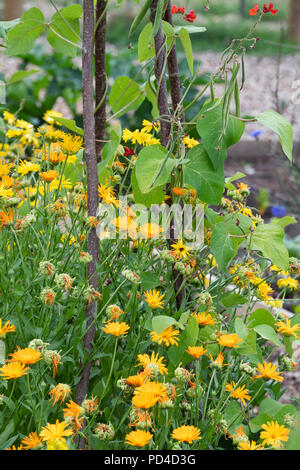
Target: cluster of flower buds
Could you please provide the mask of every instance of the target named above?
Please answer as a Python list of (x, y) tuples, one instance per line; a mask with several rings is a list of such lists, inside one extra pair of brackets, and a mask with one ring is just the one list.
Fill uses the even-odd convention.
[(124, 269), (121, 274), (122, 274), (123, 277), (134, 284), (139, 284), (140, 282), (140, 277), (134, 272), (128, 269)]
[(186, 369), (182, 367), (177, 367), (174, 373), (175, 377), (179, 383), (188, 383), (193, 378), (193, 374), (192, 374)]
[[(195, 20), (197, 16), (196, 14), (195, 16), (194, 10), (189, 10), (191, 11), (184, 16), (184, 20), (189, 21), (187, 22), (193, 23)], [(182, 16), (185, 12), (185, 7), (178, 7), (175, 5), (173, 5), (171, 11), (172, 14), (182, 14)]]
[(101, 440), (105, 441), (109, 441), (113, 439), (115, 435), (115, 431), (114, 427), (111, 422), (107, 424), (103, 423), (98, 423), (96, 427), (94, 428), (93, 433)]
[(55, 273), (56, 269), (54, 265), (50, 262), (48, 261), (42, 261), (39, 263), (38, 272), (41, 274), (45, 276), (51, 276)]

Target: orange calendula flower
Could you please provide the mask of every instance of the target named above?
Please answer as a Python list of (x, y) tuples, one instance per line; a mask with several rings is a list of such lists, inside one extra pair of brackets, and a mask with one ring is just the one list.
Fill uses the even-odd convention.
[(14, 332), (16, 331), (16, 327), (14, 325), (10, 324), (10, 321), (8, 321), (4, 324), (2, 324), (2, 319), (0, 319), (0, 339), (1, 339), (5, 338), (6, 334), (10, 332)]
[(36, 432), (31, 432), (27, 437), (23, 438), (21, 442), (23, 449), (28, 450), (33, 449), (37, 449), (41, 447), (42, 446), (42, 442)]
[(150, 332), (150, 334), (153, 342), (158, 342), (158, 344), (160, 344), (164, 343), (167, 347), (171, 345), (177, 345), (179, 341), (179, 330), (174, 329), (172, 325), (166, 329), (162, 332), (158, 334), (156, 331)]
[(201, 438), (200, 433), (201, 433), (200, 429), (196, 428), (195, 426), (187, 425), (183, 425), (183, 426), (176, 428), (172, 433), (171, 437), (176, 440), (180, 442), (186, 442), (190, 444), (191, 444), (196, 440), (202, 439)]
[(300, 325), (298, 324), (291, 326), (291, 321), (288, 319), (284, 320), (286, 321), (278, 321), (278, 322), (274, 324), (278, 327), (276, 331), (284, 335), (285, 336), (291, 336), (293, 335), (295, 339), (298, 339), (299, 337), (298, 333), (297, 333), (300, 329)]
[(15, 379), (28, 374), (29, 367), (25, 367), (25, 365), (17, 361), (13, 361), (15, 362), (5, 364), (5, 365), (0, 368), (1, 376), (2, 376), (4, 380), (13, 379)]
[(263, 378), (267, 380), (271, 379), (275, 381), (282, 382), (284, 379), (277, 370), (277, 368), (276, 364), (275, 364), (264, 362), (263, 365), (259, 363), (257, 364), (257, 368), (260, 373), (252, 378)]
[(239, 338), (237, 334), (233, 333), (234, 334), (220, 334), (217, 340), (220, 345), (226, 347), (230, 348), (234, 348), (239, 347), (239, 343), (243, 342), (241, 341), (243, 340)]
[(123, 335), (127, 335), (130, 328), (125, 322), (119, 322), (115, 321), (117, 322), (111, 322), (109, 323), (101, 329), (107, 334), (110, 334), (117, 337)]
[(219, 368), (223, 368), (221, 367), (226, 366), (230, 364), (224, 364), (224, 355), (223, 353), (219, 353), (215, 360), (210, 353), (208, 354), (210, 361), (211, 359), (212, 365), (213, 366)]
[(47, 425), (43, 427), (40, 433), (40, 438), (44, 441), (48, 442), (57, 439), (61, 439), (65, 440), (65, 437), (71, 436), (74, 432), (70, 429), (67, 429), (67, 424), (65, 421), (61, 422), (60, 423), (57, 419), (55, 424), (53, 424), (47, 423)]
[(139, 387), (144, 383), (148, 376), (148, 374), (144, 374), (142, 371), (142, 373), (132, 376), (127, 377), (125, 380), (127, 384), (128, 385), (134, 387)]
[(147, 302), (150, 307), (155, 308), (163, 308), (163, 299), (165, 295), (165, 294), (160, 295), (160, 292), (154, 289), (155, 290), (151, 290), (144, 292), (145, 297), (145, 301)]
[(247, 450), (251, 451), (256, 450), (263, 450), (264, 448), (265, 447), (261, 445), (256, 443), (255, 441), (251, 441), (247, 440), (248, 441), (239, 442), (237, 448), (239, 450)]
[(84, 414), (84, 409), (79, 405), (73, 401), (71, 400), (66, 404), (66, 408), (63, 409), (65, 421), (71, 425), (72, 425), (73, 429), (77, 431), (81, 429), (83, 425), (83, 417), (79, 418)]
[(152, 407), (158, 402), (158, 398), (153, 392), (149, 391), (143, 391), (143, 392), (133, 396), (132, 401), (132, 405), (136, 407), (137, 408), (144, 409), (148, 409)]
[(61, 405), (63, 402), (70, 393), (71, 395), (71, 389), (69, 385), (61, 383), (59, 383), (56, 387), (53, 388), (49, 391), (49, 395), (51, 395), (51, 399), (53, 399), (53, 406), (60, 400)]
[(159, 402), (164, 400), (168, 398), (167, 395), (167, 389), (165, 385), (161, 383), (157, 382), (155, 382), (147, 381), (139, 387), (135, 389), (134, 394), (135, 395), (137, 396), (150, 393), (154, 395), (154, 396)]
[(192, 315), (197, 321), (200, 326), (213, 325), (217, 322), (216, 321), (210, 314), (203, 312), (199, 313), (193, 313)]
[(39, 173), (39, 176), (45, 181), (49, 183), (51, 182), (59, 176), (59, 174), (54, 170), (50, 170), (46, 172), (43, 172)]
[(204, 346), (196, 347), (198, 346), (192, 347), (190, 345), (186, 351), (186, 352), (195, 358), (198, 359), (204, 355), (207, 351), (207, 350), (202, 347)]
[(232, 398), (239, 399), (241, 400), (244, 405), (246, 404), (246, 400), (250, 400), (252, 398), (251, 397), (248, 393), (248, 389), (245, 388), (245, 385), (244, 385), (240, 387), (236, 387), (236, 384), (233, 380), (230, 384), (228, 383), (225, 388), (226, 391), (231, 392), (231, 394)]
[(267, 422), (267, 424), (262, 424), (262, 429), (264, 429), (265, 430), (260, 432), (260, 438), (263, 439), (262, 445), (270, 445), (274, 447), (279, 447), (281, 444), (281, 442), (287, 442), (288, 440), (288, 436), (290, 431), (283, 425), (279, 425), (277, 421), (270, 421), (272, 422)]
[(5, 225), (9, 224), (9, 223), (13, 222), (14, 213), (11, 208), (10, 210), (9, 208), (9, 212), (7, 213), (3, 211), (0, 211), (0, 228), (1, 228)]
[(26, 365), (34, 364), (42, 359), (42, 354), (38, 351), (32, 348), (26, 348), (22, 349), (18, 346), (17, 349), (14, 353), (12, 353), (8, 355), (12, 358), (8, 360), (11, 361), (17, 361), (22, 363)]
[(136, 447), (143, 447), (149, 443), (153, 435), (150, 432), (142, 430), (135, 430), (137, 431), (132, 431), (125, 436), (125, 443)]
[(98, 188), (98, 194), (100, 198), (101, 198), (103, 202), (110, 205), (111, 204), (117, 207), (119, 206), (119, 201), (116, 199), (114, 191), (114, 188), (106, 184), (104, 185), (99, 185)]
[(182, 196), (184, 193), (184, 189), (180, 187), (174, 187), (172, 190), (174, 195), (178, 196)]
[(159, 359), (159, 355), (152, 352), (151, 357), (147, 354), (139, 354), (137, 358), (139, 362), (138, 361), (138, 365), (140, 365), (145, 369), (149, 369), (155, 373), (167, 374), (168, 370), (163, 363), (164, 359), (164, 358), (160, 357)]

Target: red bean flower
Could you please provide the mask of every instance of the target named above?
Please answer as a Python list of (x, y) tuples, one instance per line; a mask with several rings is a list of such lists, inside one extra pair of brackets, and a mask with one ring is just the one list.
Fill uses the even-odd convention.
[[(262, 13), (266, 13), (270, 12), (273, 16), (274, 15), (278, 12), (278, 9), (274, 9), (274, 6), (272, 1), (271, 3), (270, 1), (269, 6), (265, 3), (262, 11), (264, 12)], [(253, 8), (249, 10), (249, 15), (251, 16), (255, 16), (260, 10), (259, 6), (256, 3)]]
[(190, 12), (185, 15), (184, 20), (189, 21), (187, 22), (193, 23), (196, 18), (196, 15), (194, 14), (194, 10), (191, 10)]
[(185, 7), (183, 6), (184, 7), (179, 7), (179, 8), (175, 5), (173, 5), (171, 11), (172, 14), (184, 14), (185, 12)]

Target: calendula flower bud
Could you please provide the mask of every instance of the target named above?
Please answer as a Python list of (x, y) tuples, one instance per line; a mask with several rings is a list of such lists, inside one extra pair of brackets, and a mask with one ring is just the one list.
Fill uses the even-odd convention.
[(100, 440), (109, 441), (113, 439), (115, 434), (115, 431), (113, 426), (111, 422), (108, 424), (102, 423), (98, 423), (93, 432)]
[(98, 408), (98, 404), (99, 400), (100, 399), (92, 397), (91, 399), (85, 399), (82, 403), (82, 407), (84, 411), (84, 414), (93, 414), (97, 412), (97, 413), (99, 412)]
[(248, 363), (243, 363), (243, 361), (240, 365), (240, 369), (241, 371), (246, 373), (251, 376), (254, 376), (257, 372), (256, 368), (250, 367), (252, 366)]
[(36, 216), (34, 211), (33, 211), (29, 213), (26, 216), (20, 220), (16, 222), (15, 226), (15, 230), (23, 230), (29, 227), (32, 223), (36, 222)]
[(102, 301), (102, 295), (96, 290), (90, 286), (88, 286), (83, 292), (84, 299), (88, 301), (89, 304), (94, 301), (98, 300)]
[(5, 400), (5, 395), (1, 394), (0, 395), (0, 405), (1, 405), (5, 402), (4, 398)]
[(121, 378), (117, 380), (117, 384), (116, 384), (118, 388), (119, 388), (124, 392), (128, 392), (130, 391), (130, 387), (127, 383), (125, 378)]
[(176, 261), (176, 259), (171, 255), (169, 250), (163, 250), (161, 253), (161, 259), (167, 262), (174, 264)]
[(287, 413), (289, 414), (284, 415), (283, 420), (284, 420), (284, 424), (291, 428), (295, 428), (297, 424), (297, 420), (295, 416), (291, 414)]
[(46, 350), (50, 343), (44, 342), (41, 339), (37, 338), (32, 340), (31, 340), (28, 345), (29, 348), (34, 349), (37, 351), (41, 352), (43, 354), (44, 351)]
[(177, 442), (172, 443), (171, 450), (182, 450), (181, 444), (179, 441)]
[(93, 258), (92, 259), (92, 255), (91, 255), (87, 252), (80, 252), (79, 257), (79, 262), (84, 263), (82, 264), (87, 264), (91, 262)]
[(294, 366), (295, 364), (291, 358), (287, 356), (280, 356), (278, 361), (281, 369), (284, 371), (291, 372), (296, 368)]
[(203, 392), (203, 388), (200, 384), (196, 384), (198, 385), (189, 388), (186, 392), (187, 396), (190, 398), (195, 398), (201, 396)]
[(79, 294), (79, 291), (78, 286), (73, 286), (75, 287), (72, 287), (70, 295), (71, 298), (77, 299)]
[(55, 298), (55, 293), (52, 288), (47, 287), (43, 289), (40, 295), (40, 297), (43, 303), (46, 305), (52, 306), (53, 303)]
[(128, 269), (124, 269), (121, 274), (122, 274), (123, 277), (128, 280), (134, 284), (139, 284), (140, 282), (140, 277), (134, 272)]
[(177, 367), (179, 368), (176, 368), (174, 374), (178, 382), (183, 383), (187, 383), (192, 379), (193, 375), (188, 370), (181, 367)]
[(82, 182), (77, 182), (74, 186), (73, 188), (73, 192), (78, 193), (84, 193), (85, 191), (85, 189)]
[(197, 299), (200, 304), (203, 304), (209, 307), (211, 307), (213, 302), (212, 299), (211, 295), (206, 291), (202, 291)]
[(64, 273), (60, 274), (56, 274), (55, 277), (55, 282), (56, 284), (59, 289), (63, 289), (67, 291), (70, 291), (72, 286), (72, 284), (75, 278), (71, 278), (68, 274)]
[(179, 405), (180, 408), (186, 411), (190, 411), (192, 407), (191, 408), (191, 403), (186, 400), (184, 400), (180, 402)]
[(17, 197), (11, 197), (13, 198), (5, 199), (2, 201), (1, 202), (4, 208), (5, 207), (7, 208), (12, 207), (17, 207), (20, 203), (22, 200), (21, 198)]
[(174, 408), (174, 404), (172, 400), (170, 399), (169, 399), (159, 402), (159, 407), (163, 409), (169, 409)]
[(51, 276), (55, 273), (56, 269), (54, 265), (51, 262), (47, 261), (41, 261), (39, 264), (38, 271), (43, 275), (47, 276)]

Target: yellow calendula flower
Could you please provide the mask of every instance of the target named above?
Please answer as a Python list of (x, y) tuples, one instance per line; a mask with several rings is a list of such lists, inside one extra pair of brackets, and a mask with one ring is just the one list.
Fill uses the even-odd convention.
[(41, 169), (39, 164), (37, 164), (27, 161), (21, 161), (19, 164), (17, 171), (22, 176), (26, 175), (31, 172), (39, 172)]
[(16, 120), (15, 115), (5, 110), (4, 112), (3, 110), (3, 117), (4, 121), (8, 123), (8, 124), (12, 126), (12, 124), (13, 126)]
[(38, 449), (42, 446), (42, 442), (36, 432), (32, 432), (26, 437), (22, 439), (21, 443), (23, 447), (23, 449), (27, 450), (31, 450)]
[(265, 447), (261, 445), (256, 443), (255, 441), (251, 441), (247, 440), (248, 441), (239, 442), (237, 448), (239, 450), (247, 450), (251, 451), (256, 450), (263, 450), (264, 448)]
[(0, 162), (0, 176), (1, 178), (6, 175), (10, 175), (9, 174), (11, 170), (14, 166), (14, 164), (12, 163), (7, 163), (1, 159)]
[(278, 280), (277, 282), (277, 286), (280, 288), (288, 288), (292, 291), (296, 291), (297, 290), (299, 286), (299, 282), (297, 280), (290, 277), (286, 278), (283, 278)]
[(163, 357), (159, 357), (158, 352), (156, 355), (153, 351), (150, 357), (148, 354), (139, 354), (137, 358), (138, 360), (137, 366), (138, 365), (142, 366), (145, 370), (150, 370), (156, 373), (158, 372), (161, 374), (167, 374), (168, 370), (163, 363), (164, 359)]
[(279, 321), (274, 324), (278, 327), (276, 331), (284, 335), (285, 336), (291, 336), (293, 335), (295, 339), (298, 339), (299, 337), (298, 333), (297, 333), (300, 329), (300, 325), (298, 324), (293, 325), (295, 326), (291, 326), (291, 320), (287, 319), (284, 321)]
[(161, 234), (163, 230), (163, 228), (155, 223), (144, 223), (139, 229), (139, 233), (144, 236), (142, 237), (149, 238), (158, 238)]
[(191, 248), (184, 244), (182, 240), (178, 240), (178, 242), (174, 244), (171, 245), (171, 248), (173, 248), (173, 250), (171, 250), (171, 254), (177, 258), (178, 259), (187, 259), (190, 255), (189, 250), (190, 252)]
[(172, 325), (171, 326), (164, 330), (164, 331), (160, 333), (154, 332), (156, 331), (150, 332), (150, 336), (151, 336), (153, 342), (158, 342), (158, 344), (160, 344), (164, 343), (167, 347), (171, 345), (177, 345), (179, 341), (179, 330), (174, 329)]
[(198, 141), (193, 138), (192, 138), (188, 136), (187, 136), (183, 138), (183, 142), (185, 146), (189, 148), (193, 148), (193, 147), (198, 145), (199, 143)]
[(51, 110), (47, 110), (43, 117), (43, 118), (48, 124), (52, 125), (54, 124), (58, 126), (62, 126), (61, 125), (57, 120), (56, 122), (55, 118), (62, 118), (63, 116), (63, 114), (57, 111)]
[(183, 426), (176, 428), (172, 433), (171, 437), (176, 440), (180, 442), (185, 442), (191, 444), (196, 440), (197, 440), (201, 439), (200, 433), (201, 433), (200, 429), (196, 428), (195, 426), (189, 425), (183, 425)]
[(268, 421), (267, 424), (263, 424), (262, 427), (263, 431), (260, 432), (260, 438), (263, 439), (262, 445), (270, 445), (274, 447), (280, 447), (281, 443), (288, 441), (289, 431), (284, 425), (279, 425), (278, 421)]
[(238, 337), (238, 335), (234, 333), (232, 334), (220, 334), (218, 338), (217, 337), (217, 342), (222, 346), (230, 348), (234, 348), (239, 347), (239, 343), (243, 342), (242, 341), (242, 339)]
[(195, 358), (198, 359), (204, 355), (207, 351), (207, 350), (203, 348), (203, 346), (198, 347), (196, 346), (193, 347), (191, 346), (190, 345), (186, 351), (186, 352)]
[(4, 325), (2, 322), (2, 319), (0, 319), (0, 339), (1, 339), (5, 338), (6, 334), (10, 332), (14, 332), (16, 331), (16, 327), (9, 322), (11, 321), (7, 321)]
[(282, 382), (284, 379), (277, 370), (277, 368), (276, 364), (275, 364), (264, 362), (263, 365), (259, 363), (257, 365), (257, 370), (261, 373), (253, 377), (256, 378), (263, 378), (267, 380), (271, 379), (275, 381)]
[(71, 436), (74, 432), (70, 429), (67, 429), (67, 424), (65, 421), (59, 422), (57, 419), (55, 424), (53, 424), (47, 423), (47, 425), (43, 427), (40, 433), (40, 438), (41, 438), (43, 442), (50, 442), (56, 439), (61, 439), (65, 440), (65, 437)]
[(60, 383), (57, 385), (49, 391), (49, 395), (51, 395), (51, 399), (53, 399), (53, 407), (59, 400), (61, 405), (66, 398), (66, 397), (71, 394), (71, 389), (69, 385), (61, 383)]
[(153, 130), (158, 131), (160, 127), (160, 123), (156, 121), (152, 122), (148, 121), (149, 120), (144, 119), (142, 123), (143, 126), (147, 133), (149, 133)]
[(27, 367), (23, 364), (17, 361), (13, 361), (15, 362), (8, 363), (1, 367), (0, 370), (1, 374), (0, 374), (3, 378), (5, 380), (14, 379), (27, 375), (29, 368), (30, 367)]
[(163, 299), (165, 296), (165, 294), (160, 295), (160, 292), (154, 289), (155, 290), (151, 290), (144, 292), (145, 297), (145, 301), (147, 302), (150, 307), (155, 308), (163, 308)]
[(5, 198), (3, 199), (8, 199), (12, 197), (13, 197), (13, 190), (9, 187), (8, 187), (2, 183), (0, 183), (0, 197)]
[(107, 183), (104, 185), (99, 185), (98, 188), (98, 194), (102, 201), (103, 202), (110, 205), (111, 204), (117, 207), (119, 206), (119, 202), (116, 198), (114, 192), (114, 188), (110, 186), (109, 187)]
[(199, 313), (193, 313), (192, 315), (197, 321), (200, 326), (213, 325), (217, 322), (216, 321), (210, 314), (203, 312)]
[(140, 448), (146, 446), (150, 441), (153, 435), (148, 431), (140, 430), (135, 430), (137, 431), (132, 431), (125, 436), (125, 443)]
[(17, 361), (22, 363), (26, 365), (34, 364), (42, 359), (42, 354), (34, 349), (29, 347), (22, 349), (18, 346), (17, 349), (14, 353), (12, 353), (8, 355), (12, 358), (8, 360), (11, 361)]
[(64, 152), (69, 155), (73, 155), (78, 153), (83, 147), (83, 140), (81, 137), (72, 135), (73, 134), (65, 134), (62, 139), (61, 146)]
[(105, 326), (101, 329), (107, 334), (110, 334), (117, 337), (123, 335), (127, 335), (130, 328), (125, 322), (110, 322)]
[(225, 389), (227, 392), (231, 392), (230, 394), (232, 398), (239, 399), (241, 400), (244, 405), (246, 404), (246, 400), (250, 400), (252, 398), (251, 397), (248, 393), (248, 389), (245, 388), (245, 385), (237, 387), (236, 388), (236, 383), (233, 381), (226, 385)]
[(52, 191), (56, 190), (60, 187), (61, 188), (67, 189), (71, 189), (72, 187), (72, 182), (63, 175), (62, 178), (57, 178), (53, 180), (50, 184), (50, 191)]
[(63, 439), (54, 439), (52, 440), (47, 442), (47, 451), (51, 451), (56, 450), (54, 451), (61, 450), (69, 450), (69, 448), (67, 442)]

